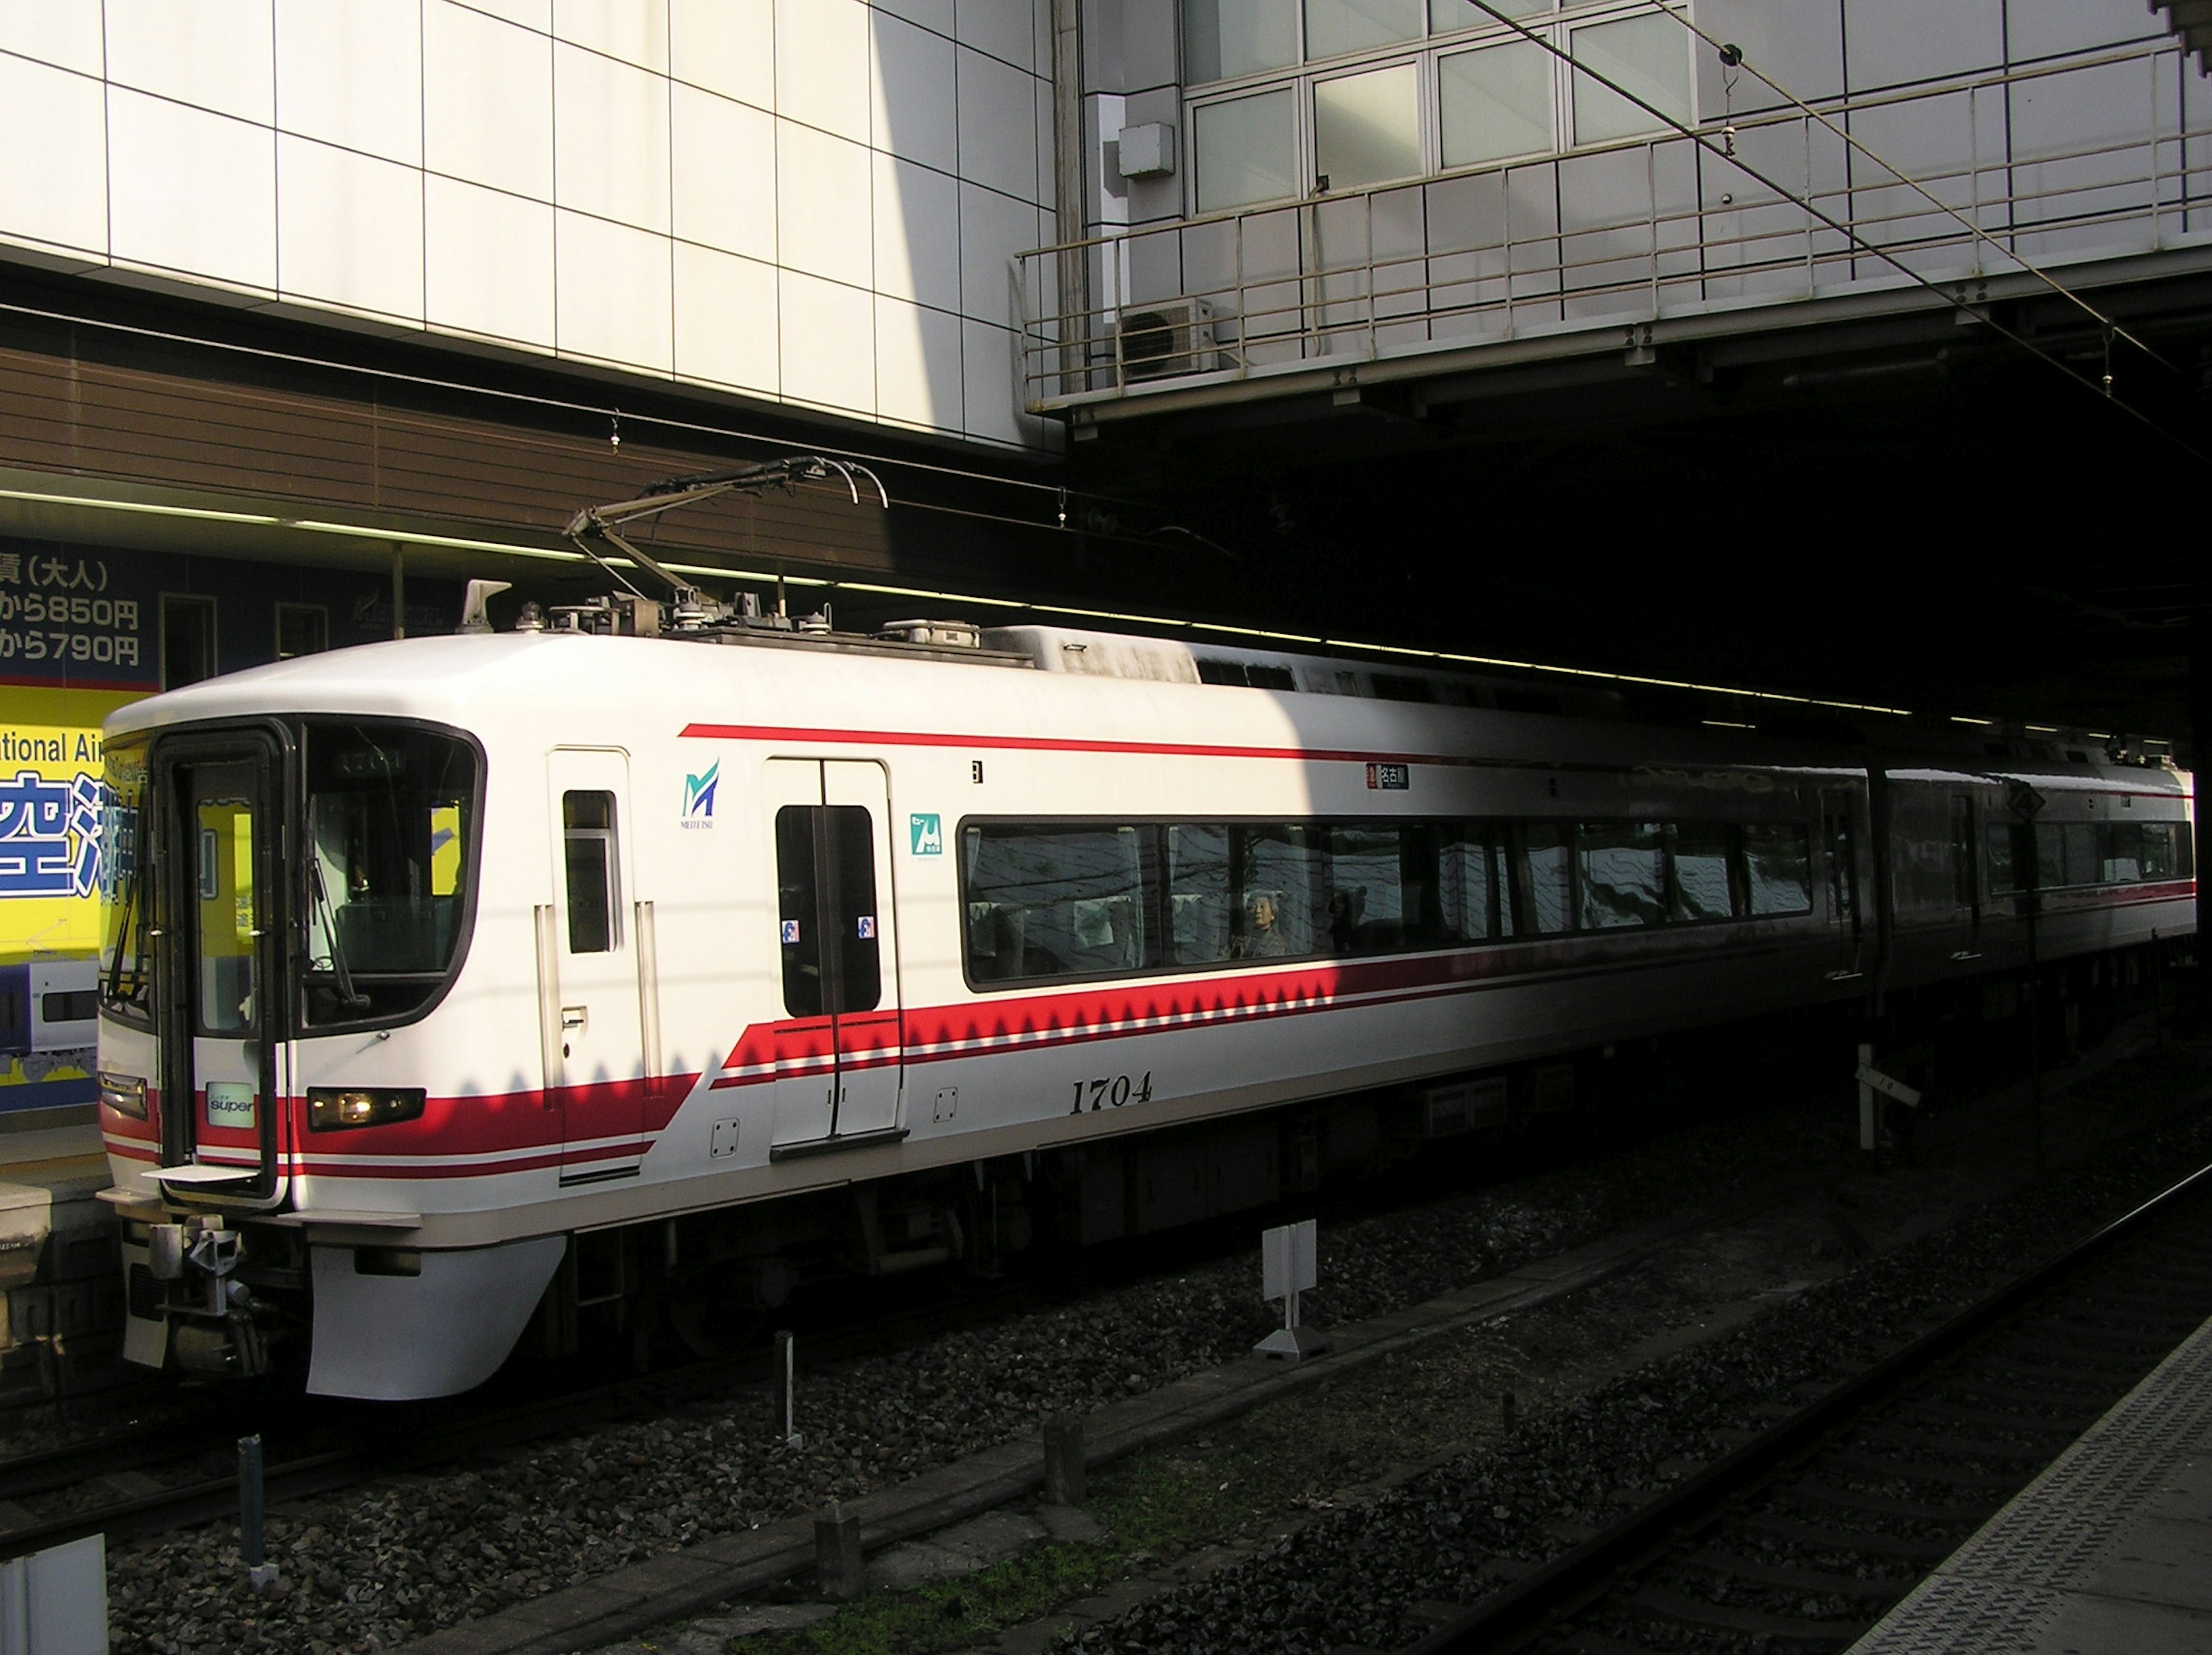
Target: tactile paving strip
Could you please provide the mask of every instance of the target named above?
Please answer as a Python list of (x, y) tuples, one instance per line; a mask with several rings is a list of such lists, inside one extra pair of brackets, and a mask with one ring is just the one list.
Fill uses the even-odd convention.
[(2125, 1524), (2157, 1494), (2172, 1461), (2195, 1445), (2212, 1442), (2212, 1324), (2207, 1323), (1851, 1648), (1849, 1655), (1934, 1655), (1934, 1652), (1974, 1651), (1999, 1655), (2034, 1647), (2035, 1635), (2063, 1607), (2067, 1591), (2087, 1584), (2106, 1549)]

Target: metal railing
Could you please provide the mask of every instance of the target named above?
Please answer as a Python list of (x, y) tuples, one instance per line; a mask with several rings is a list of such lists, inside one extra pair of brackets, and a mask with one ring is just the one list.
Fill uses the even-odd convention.
[[(1784, 111), (1703, 128), (1781, 186), (1771, 191), (1692, 138), (1674, 134), (1130, 229), (1021, 254), (1022, 369), (1026, 405), (1036, 413), (1180, 386), (1241, 380), (1550, 336), (1572, 336), (1732, 307), (1784, 305), (1910, 281), (1888, 259), (1927, 278), (1965, 282), (2042, 265), (2158, 251), (2212, 231), (2212, 129), (2185, 119), (2180, 54), (2168, 41), (1824, 107), (1820, 113), (1883, 152), (1881, 137), (1956, 135), (1949, 165), (1909, 173), (1948, 214), (1808, 115)], [(2120, 132), (2041, 149), (2007, 135), (2024, 100), (2089, 100)], [(1062, 271), (1080, 259), (1090, 303), (1061, 307)]]

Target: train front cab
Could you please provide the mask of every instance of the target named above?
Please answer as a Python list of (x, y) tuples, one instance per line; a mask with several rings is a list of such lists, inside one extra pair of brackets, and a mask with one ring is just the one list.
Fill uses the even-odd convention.
[[(514, 1275), (509, 1248), (441, 1255), (310, 1245), (300, 1208), (338, 1205), (312, 1197), (334, 1147), (424, 1120), (430, 1105), (423, 1020), (459, 969), (471, 924), (484, 763), (473, 741), (456, 733), (398, 720), (308, 718), (194, 725), (116, 736), (106, 744), (108, 884), (103, 891), (100, 1100), (124, 1237), (129, 1360), (243, 1377), (299, 1361), (313, 1339), (315, 1366), (362, 1365), (366, 1344), (404, 1343), (406, 1318), (374, 1317), (378, 1280), (405, 1277), (413, 1299), (465, 1301), (484, 1272)], [(411, 1219), (391, 1206), (392, 1183), (351, 1180), (345, 1190), (368, 1240), (398, 1238)], [(557, 1240), (498, 1352), (504, 1352), (558, 1258)], [(367, 1374), (309, 1374), (310, 1387), (359, 1391)], [(499, 1336), (497, 1307), (474, 1320), (487, 1343)]]

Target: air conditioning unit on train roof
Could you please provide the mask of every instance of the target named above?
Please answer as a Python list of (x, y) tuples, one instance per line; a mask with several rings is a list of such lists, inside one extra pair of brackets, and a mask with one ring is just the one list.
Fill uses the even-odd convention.
[(1220, 364), (1212, 308), (1206, 299), (1185, 297), (1125, 308), (1121, 312), (1115, 331), (1116, 357), (1123, 382), (1139, 382), (1184, 374), (1214, 371)]

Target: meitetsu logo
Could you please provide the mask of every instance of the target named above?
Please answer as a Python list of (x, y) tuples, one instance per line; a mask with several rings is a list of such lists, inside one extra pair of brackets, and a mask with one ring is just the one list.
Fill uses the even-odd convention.
[(718, 760), (703, 775), (686, 775), (682, 826), (688, 828), (713, 828), (716, 791), (719, 777)]

